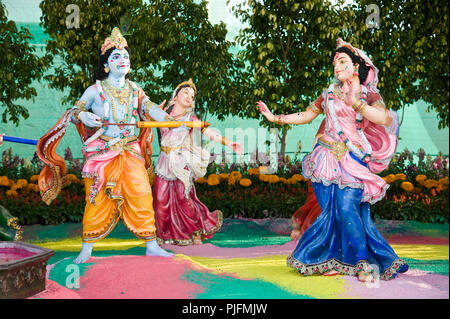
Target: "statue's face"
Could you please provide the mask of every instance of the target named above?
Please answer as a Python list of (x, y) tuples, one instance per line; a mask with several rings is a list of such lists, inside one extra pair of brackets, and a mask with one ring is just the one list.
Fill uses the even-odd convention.
[(109, 69), (111, 74), (117, 77), (124, 76), (129, 72), (130, 68), (130, 59), (128, 51), (126, 49), (118, 50), (120, 49), (116, 49), (111, 52), (111, 53), (107, 61)]
[(195, 92), (192, 88), (188, 87), (184, 87), (178, 92), (177, 96), (177, 100), (180, 104), (182, 106), (185, 108), (191, 107), (194, 101), (195, 97)]
[(352, 77), (355, 70), (355, 66), (354, 66), (350, 57), (347, 53), (337, 52), (333, 63), (335, 76), (338, 80), (343, 81), (350, 80)]

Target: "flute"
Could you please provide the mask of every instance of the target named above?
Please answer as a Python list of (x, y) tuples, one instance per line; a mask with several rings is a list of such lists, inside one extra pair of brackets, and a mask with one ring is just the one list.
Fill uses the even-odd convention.
[(135, 126), (138, 128), (152, 128), (157, 127), (155, 128), (166, 127), (179, 127), (184, 125), (191, 128), (206, 128), (212, 125), (208, 122), (204, 121), (160, 121), (162, 122), (154, 121), (140, 121), (133, 123), (102, 123), (106, 126), (112, 125), (123, 126)]

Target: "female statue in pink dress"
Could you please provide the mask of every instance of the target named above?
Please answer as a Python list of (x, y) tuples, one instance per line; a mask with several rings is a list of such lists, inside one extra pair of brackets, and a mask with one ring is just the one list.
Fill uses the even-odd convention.
[(358, 276), (361, 281), (373, 281), (377, 272), (385, 280), (391, 279), (408, 269), (408, 265), (398, 257), (376, 228), (370, 216), (370, 205), (382, 199), (389, 185), (377, 174), (387, 167), (397, 148), (398, 120), (396, 112), (387, 109), (377, 89), (378, 77), (378, 70), (364, 52), (339, 39), (337, 48), (332, 54), (335, 77), (335, 82), (325, 89), (319, 98), (308, 107), (306, 111), (288, 115), (273, 115), (262, 101), (258, 102), (260, 112), (270, 121), (275, 121), (280, 124), (303, 124), (311, 122), (318, 114), (325, 113), (325, 126), (323, 134), (317, 141), (312, 152), (303, 159), (303, 175), (311, 180), (316, 198), (322, 212), (315, 221), (302, 235), (294, 251), (287, 259), (288, 265), (304, 275), (319, 274), (342, 274)]
[[(156, 175), (153, 187), (153, 196), (156, 219), (157, 237), (159, 242), (180, 245), (202, 244), (202, 240), (210, 238), (219, 230), (222, 224), (222, 212), (218, 210), (210, 212), (206, 206), (200, 202), (196, 194), (194, 180), (204, 176), (210, 159), (210, 153), (197, 144), (194, 137), (194, 129), (183, 126), (178, 128), (160, 128), (160, 151), (155, 170)], [(165, 111), (177, 121), (199, 121), (194, 112), (195, 99), (197, 91), (193, 82), (189, 80), (178, 85)], [(216, 142), (227, 146), (237, 153), (242, 153), (242, 147), (240, 143), (230, 141), (210, 128), (204, 128), (201, 133)]]

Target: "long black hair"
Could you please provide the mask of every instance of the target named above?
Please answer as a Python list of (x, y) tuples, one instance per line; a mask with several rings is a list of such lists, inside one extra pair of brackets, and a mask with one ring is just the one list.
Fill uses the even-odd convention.
[[(97, 68), (94, 70), (93, 81), (100, 80), (104, 80), (108, 75), (109, 74), (104, 71), (105, 65), (109, 64), (107, 63), (108, 59), (111, 54), (111, 53), (117, 48), (113, 47), (109, 49), (103, 54), (101, 53), (101, 49), (99, 49), (99, 56)], [(128, 46), (124, 47), (127, 51), (131, 61), (131, 52)], [(125, 77), (127, 80), (130, 74), (126, 74)]]
[(333, 52), (332, 57), (332, 61), (334, 61), (334, 58), (337, 53), (346, 53), (351, 59), (353, 63), (354, 64), (358, 64), (359, 66), (358, 70), (360, 82), (360, 84), (363, 84), (367, 78), (370, 68), (370, 67), (366, 65), (365, 61), (360, 57), (355, 54), (352, 50), (346, 47), (340, 47)]

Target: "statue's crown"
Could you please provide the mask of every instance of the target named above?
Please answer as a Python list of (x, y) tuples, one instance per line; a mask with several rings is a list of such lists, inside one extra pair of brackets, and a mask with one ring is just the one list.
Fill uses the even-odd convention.
[(115, 27), (112, 31), (111, 36), (105, 39), (105, 40), (101, 48), (101, 54), (103, 55), (109, 49), (113, 47), (118, 48), (116, 49), (122, 50), (123, 48), (128, 46), (127, 42), (123, 35), (121, 33), (119, 29), (120, 28)]

